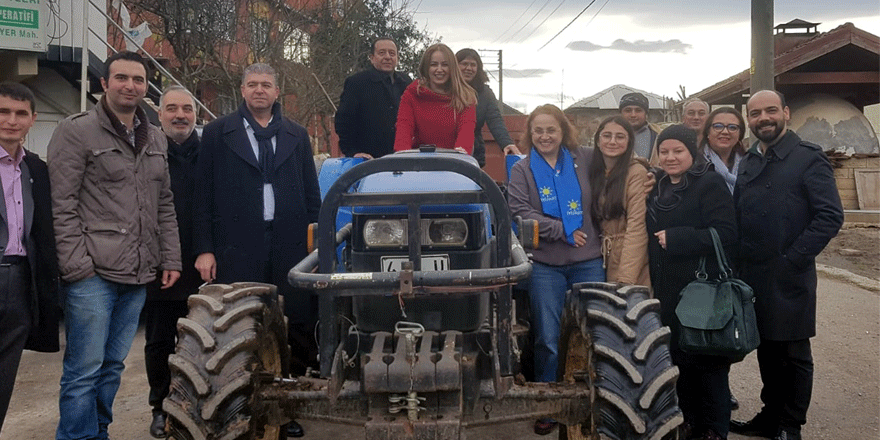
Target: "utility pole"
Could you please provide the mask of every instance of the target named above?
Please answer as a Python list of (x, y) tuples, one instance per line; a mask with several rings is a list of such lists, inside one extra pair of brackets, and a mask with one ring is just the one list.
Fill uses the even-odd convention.
[(497, 54), (497, 68), (498, 74), (497, 78), (498, 82), (498, 94), (499, 110), (501, 107), (501, 103), (503, 103), (503, 51), (499, 49), (477, 49), (478, 52), (483, 60), (483, 69), (487, 72), (495, 69), (490, 69), (487, 67), (493, 65), (496, 63), (485, 61), (490, 57), (482, 55), (493, 52)]
[(503, 103), (503, 50), (498, 50), (498, 65), (499, 77), (498, 75), (499, 91), (498, 100)]
[(774, 58), (775, 52), (773, 30), (774, 0), (751, 0), (751, 55), (750, 78), (750, 95), (762, 90), (773, 90), (775, 86)]

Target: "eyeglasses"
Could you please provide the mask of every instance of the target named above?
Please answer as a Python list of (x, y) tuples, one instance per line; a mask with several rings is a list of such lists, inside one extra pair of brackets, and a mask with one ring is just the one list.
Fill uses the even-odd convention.
[(550, 127), (546, 129), (546, 130), (542, 128), (534, 128), (530, 131), (534, 135), (541, 136), (545, 134), (550, 135), (550, 136), (554, 135), (559, 132), (558, 131), (556, 127)]
[(727, 125), (720, 123), (715, 123), (710, 126), (716, 132), (722, 132), (725, 128), (731, 133), (735, 133), (739, 131), (740, 127), (735, 124), (727, 124)]
[(609, 142), (613, 139), (621, 143), (626, 143), (628, 139), (628, 135), (624, 133), (620, 133), (614, 134), (610, 132), (603, 132), (599, 135), (601, 139), (607, 142)]

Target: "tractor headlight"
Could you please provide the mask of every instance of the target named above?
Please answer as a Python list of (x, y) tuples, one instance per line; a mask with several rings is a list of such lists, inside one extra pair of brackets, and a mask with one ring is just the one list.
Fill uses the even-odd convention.
[(364, 226), (363, 235), (365, 242), (368, 247), (397, 247), (407, 245), (407, 231), (406, 220), (398, 219), (376, 219), (367, 221)]
[[(468, 230), (466, 222), (462, 219), (458, 218), (451, 218), (447, 219), (424, 219), (423, 223), (428, 222), (427, 228), (428, 244), (435, 246), (463, 246), (466, 242), (468, 235)], [(426, 229), (423, 224), (423, 231)]]
[[(421, 246), (453, 247), (466, 245), (468, 237), (468, 227), (466, 221), (460, 218), (423, 218), (420, 223), (421, 237)], [(363, 234), (364, 242), (368, 248), (402, 247), (408, 245), (408, 219), (371, 219), (364, 222)]]

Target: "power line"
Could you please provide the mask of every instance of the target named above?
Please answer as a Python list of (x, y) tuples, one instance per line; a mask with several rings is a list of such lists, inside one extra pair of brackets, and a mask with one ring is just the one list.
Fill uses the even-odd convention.
[[(582, 15), (596, 0), (591, 0), (589, 4), (578, 14), (555, 35), (537, 50), (540, 51), (558, 37), (562, 33)], [(602, 6), (591, 19), (590, 24), (592, 21), (610, 0), (606, 0)]]
[(537, 15), (541, 13), (545, 7), (549, 4), (551, 0), (546, 0), (545, 2), (537, 12), (512, 35), (508, 39), (511, 40), (515, 37), (527, 27), (537, 16)]
[(493, 44), (497, 42), (516, 24), (534, 4), (537, 0), (532, 0), (532, 1), (529, 5), (520, 15), (517, 19), (513, 21), (507, 29), (495, 39), (492, 43)]
[(556, 11), (564, 4), (566, 0), (562, 0), (552, 12), (540, 23), (527, 35), (523, 38), (519, 40), (520, 43), (524, 41), (530, 37), (532, 35), (552, 16), (553, 16)]

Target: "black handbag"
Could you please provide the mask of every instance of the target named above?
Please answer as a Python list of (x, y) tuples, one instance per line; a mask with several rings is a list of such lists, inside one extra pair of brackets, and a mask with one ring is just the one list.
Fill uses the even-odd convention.
[(688, 284), (680, 293), (681, 298), (675, 312), (681, 324), (679, 339), (679, 347), (684, 351), (690, 353), (728, 357), (732, 362), (738, 362), (759, 345), (759, 338), (754, 307), (754, 290), (744, 282), (735, 278), (729, 265), (716, 230), (709, 227), (719, 268), (719, 279), (709, 281), (706, 270), (706, 257), (701, 257), (695, 280)]

